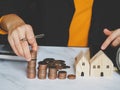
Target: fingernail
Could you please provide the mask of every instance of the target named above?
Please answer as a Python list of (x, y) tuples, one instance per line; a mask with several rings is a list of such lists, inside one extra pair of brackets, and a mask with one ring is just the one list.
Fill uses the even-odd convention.
[(103, 46), (101, 46), (101, 49), (104, 50), (106, 48)]
[(32, 59), (30, 58), (25, 59), (28, 61), (29, 61)]

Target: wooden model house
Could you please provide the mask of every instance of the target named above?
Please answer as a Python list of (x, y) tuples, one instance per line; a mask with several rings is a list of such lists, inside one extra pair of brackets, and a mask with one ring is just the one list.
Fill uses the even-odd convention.
[(75, 69), (76, 75), (77, 77), (82, 76), (89, 76), (89, 70), (90, 68), (89, 63), (88, 59), (89, 61), (89, 53), (83, 54), (85, 53), (81, 52), (75, 57)]
[(106, 56), (104, 52), (100, 50), (97, 54), (93, 57), (92, 58), (90, 61), (90, 76), (95, 77), (102, 77), (105, 76), (103, 77), (111, 76), (113, 72), (113, 64), (111, 60)]
[(111, 60), (106, 56), (104, 52), (100, 50), (97, 54), (90, 59), (89, 55), (89, 51), (87, 51), (87, 53), (80, 52), (75, 58), (75, 72), (77, 77), (84, 76), (100, 77), (104, 77), (111, 76), (113, 72), (113, 64)]

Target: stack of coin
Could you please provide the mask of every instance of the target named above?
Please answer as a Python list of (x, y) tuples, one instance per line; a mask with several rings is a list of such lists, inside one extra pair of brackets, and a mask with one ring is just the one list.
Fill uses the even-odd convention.
[(44, 58), (46, 59), (42, 60), (48, 64), (55, 61), (55, 59), (53, 58)]
[(36, 60), (37, 58), (37, 51), (30, 50), (32, 51), (30, 51), (31, 55), (31, 59), (33, 60)]
[(42, 60), (48, 64), (48, 67), (55, 66), (56, 66), (57, 70), (62, 69), (70, 68), (71, 67), (66, 65), (64, 60), (56, 60), (53, 58), (44, 58), (46, 59)]
[(56, 79), (57, 77), (57, 70), (55, 66), (51, 66), (50, 68), (49, 66), (49, 70), (48, 77), (50, 79)]
[(62, 69), (63, 69), (63, 65), (65, 64), (65, 61), (59, 60), (55, 60), (54, 65), (55, 67), (56, 65), (57, 70)]
[(61, 79), (66, 79), (67, 72), (65, 71), (59, 71), (58, 74), (58, 78)]
[(72, 74), (70, 74), (66, 77), (69, 79), (76, 79), (76, 75)]
[(48, 67), (53, 66), (55, 61), (55, 59), (53, 58), (46, 58), (42, 61), (45, 62), (48, 64)]
[(36, 76), (36, 64), (37, 52), (35, 51), (31, 51), (31, 57), (32, 57), (31, 61), (28, 62), (27, 71), (27, 77), (30, 79), (34, 79)]
[(38, 69), (38, 78), (41, 79), (46, 79), (47, 69), (47, 63), (46, 63), (42, 61), (37, 64), (39, 64)]

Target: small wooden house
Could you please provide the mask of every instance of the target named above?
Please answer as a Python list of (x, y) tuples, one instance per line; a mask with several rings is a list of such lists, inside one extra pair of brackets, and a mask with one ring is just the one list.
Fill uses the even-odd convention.
[(108, 58), (104, 52), (100, 50), (96, 55), (91, 58), (90, 63), (90, 76), (95, 77), (102, 77), (105, 76), (103, 77), (111, 76), (113, 72), (113, 65), (112, 61)]
[(77, 77), (82, 76), (89, 76), (89, 70), (90, 68), (89, 61), (88, 61), (90, 57), (89, 56), (89, 52), (88, 50), (86, 54), (85, 54), (82, 52), (79, 53), (75, 58), (75, 72)]

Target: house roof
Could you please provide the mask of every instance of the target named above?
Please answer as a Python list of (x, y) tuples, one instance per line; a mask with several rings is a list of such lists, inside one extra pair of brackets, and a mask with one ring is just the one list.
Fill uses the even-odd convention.
[(85, 56), (87, 60), (90, 60), (90, 50), (88, 50), (84, 53), (84, 57)]
[(112, 62), (108, 56), (101, 50), (93, 56), (90, 60), (90, 63), (94, 62), (95, 60), (101, 56), (104, 56), (106, 58), (112, 63)]
[(76, 62), (75, 60), (76, 65), (78, 62), (79, 64), (79, 61), (84, 57), (87, 61), (88, 59), (88, 63), (90, 59), (90, 54), (88, 49), (85, 53), (82, 51), (75, 57)]
[(81, 51), (75, 58), (75, 62), (76, 64), (80, 61), (83, 56), (83, 52)]

